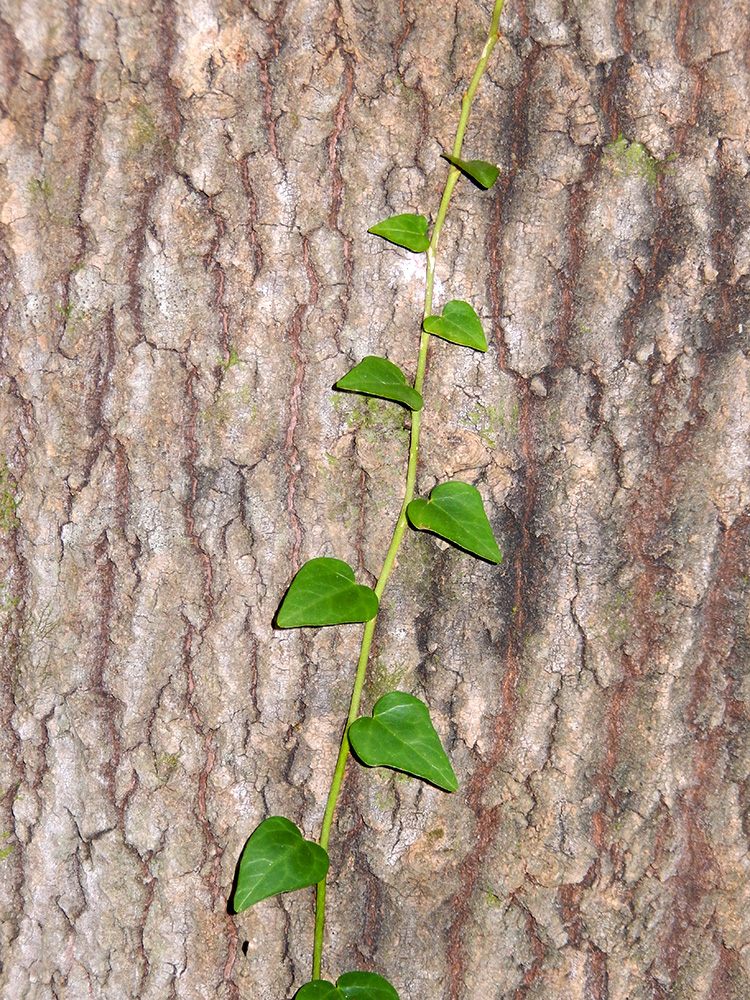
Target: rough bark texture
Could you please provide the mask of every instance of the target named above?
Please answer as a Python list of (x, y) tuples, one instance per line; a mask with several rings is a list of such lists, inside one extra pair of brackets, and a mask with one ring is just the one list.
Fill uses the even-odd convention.
[[(3, 0), (0, 24), (0, 131), (3, 283), (0, 372), (2, 713), (0, 736), (0, 985), (7, 1000), (289, 997), (310, 975), (312, 892), (269, 899), (234, 919), (226, 901), (244, 840), (266, 814), (284, 814), (317, 837), (361, 632), (359, 628), (275, 632), (270, 621), (295, 568), (314, 555), (344, 558), (372, 583), (401, 501), (407, 437), (405, 410), (332, 392), (332, 383), (365, 354), (385, 354), (414, 374), (423, 283), (422, 259), (365, 234), (368, 226), (396, 211), (436, 212), (462, 93), (490, 22), (487, 2), (320, 0)], [(748, 855), (750, 644), (750, 13), (744, 0), (507, 0), (502, 37), (480, 90), (464, 150), (500, 163), (501, 179), (489, 194), (460, 183), (443, 237), (437, 300), (469, 299), (483, 318), (491, 344), (485, 357), (435, 340), (429, 361), (420, 492), (451, 476), (478, 484), (506, 558), (495, 568), (420, 535), (409, 536), (384, 602), (365, 707), (392, 686), (427, 699), (462, 785), (454, 796), (388, 773), (349, 768), (333, 838), (325, 973), (369, 968), (388, 976), (404, 999), (739, 1000), (750, 996), (750, 861)]]

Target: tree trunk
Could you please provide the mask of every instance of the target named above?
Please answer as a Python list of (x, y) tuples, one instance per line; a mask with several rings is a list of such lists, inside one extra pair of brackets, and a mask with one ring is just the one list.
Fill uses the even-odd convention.
[[(423, 257), (390, 247), (365, 231), (387, 215), (414, 210), (435, 219), (463, 93), (489, 27), (488, 3), (206, 0), (6, 2), (1, 18), (2, 292), (0, 363), (2, 718), (0, 768), (0, 985), (7, 1000), (288, 999), (310, 976), (313, 890), (271, 898), (234, 917), (226, 906), (242, 845), (263, 817), (280, 813), (318, 837), (362, 628), (275, 631), (271, 621), (294, 571), (309, 557), (337, 556), (373, 584), (403, 496), (408, 420), (402, 407), (332, 391), (333, 383), (366, 354), (386, 355), (414, 376), (423, 291)], [(436, 300), (468, 299), (483, 319), (491, 347), (485, 356), (436, 340), (430, 346), (418, 491), (453, 477), (479, 486), (505, 558), (499, 568), (412, 532), (383, 600), (363, 709), (393, 686), (425, 698), (461, 783), (453, 796), (390, 772), (349, 766), (333, 831), (324, 975), (360, 968), (385, 974), (404, 999), (737, 1000), (750, 996), (750, 858), (748, 854), (750, 647), (750, 15), (744, 0), (506, 0), (501, 36), (475, 102), (464, 155), (497, 161), (501, 179), (488, 193), (461, 181), (442, 236)]]

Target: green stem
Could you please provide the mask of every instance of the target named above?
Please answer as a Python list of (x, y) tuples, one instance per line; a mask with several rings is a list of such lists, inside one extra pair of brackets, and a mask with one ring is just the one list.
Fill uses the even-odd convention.
[[(321, 847), (327, 850), (336, 806), (350, 750), (348, 729), (358, 716), (372, 641), (377, 620), (377, 616), (365, 624), (347, 721), (342, 738), (324, 815), (320, 840)], [(380, 575), (374, 589), (379, 601), (395, 564), (407, 524), (406, 510), (414, 495), (418, 463), (421, 422), (421, 411), (412, 411), (410, 445), (404, 499)], [(499, 37), (499, 22), (504, 0), (496, 0), (490, 30), (470, 84), (462, 99), (461, 113), (452, 155), (459, 158), (474, 96), (490, 55)], [(431, 314), (437, 246), (451, 196), (461, 172), (452, 165), (447, 178), (426, 256), (426, 278), (424, 318)], [(325, 912), (326, 878), (317, 884), (316, 913), (313, 959), (313, 979), (320, 979)], [(422, 393), (430, 335), (422, 329), (414, 389)]]

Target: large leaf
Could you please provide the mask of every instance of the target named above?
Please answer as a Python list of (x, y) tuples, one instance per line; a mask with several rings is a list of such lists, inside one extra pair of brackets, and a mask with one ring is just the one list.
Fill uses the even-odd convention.
[(402, 403), (412, 410), (420, 410), (423, 404), (422, 396), (409, 385), (404, 374), (399, 367), (386, 359), (374, 356), (367, 356), (336, 383), (336, 388), (365, 394)]
[(429, 501), (418, 497), (407, 506), (407, 518), (416, 529), (429, 531), (462, 548), (488, 561), (498, 563), (503, 559), (495, 540), (478, 490), (473, 486), (460, 482), (449, 482), (437, 486), (432, 490)]
[(353, 571), (344, 561), (324, 557), (307, 561), (294, 577), (277, 614), (277, 625), (282, 628), (306, 626), (324, 626), (368, 621), (376, 616), (379, 604), (377, 596), (371, 588), (356, 584)]
[(424, 252), (429, 247), (430, 241), (427, 236), (428, 224), (427, 220), (424, 216), (406, 213), (391, 217), (369, 228), (368, 232), (381, 237), (395, 244), (415, 252)]
[(329, 866), (329, 860), (326, 851), (316, 843), (305, 840), (297, 827), (284, 817), (274, 816), (263, 821), (255, 830), (247, 842), (241, 856), (236, 887), (231, 902), (234, 911), (238, 913), (259, 901), (275, 894), (303, 888), (315, 884), (325, 877)]
[(499, 174), (499, 170), (497, 166), (486, 161), (480, 160), (464, 160), (445, 153), (441, 156), (472, 179), (482, 188), (487, 189), (491, 187), (495, 182)]
[(357, 757), (366, 765), (391, 767), (427, 781), (447, 791), (455, 791), (458, 785), (454, 772), (431, 721), (428, 707), (418, 698), (402, 692), (391, 692), (380, 698), (375, 704), (371, 718), (363, 717), (354, 721), (348, 731), (349, 742)]
[(427, 332), (438, 336), (445, 340), (483, 352), (487, 351), (487, 343), (481, 323), (476, 313), (469, 303), (459, 300), (452, 300), (445, 305), (442, 316), (427, 316), (422, 324)]
[(389, 982), (377, 974), (368, 972), (351, 972), (340, 976), (335, 985), (325, 980), (314, 980), (302, 986), (295, 995), (295, 1000), (399, 1000), (398, 993)]

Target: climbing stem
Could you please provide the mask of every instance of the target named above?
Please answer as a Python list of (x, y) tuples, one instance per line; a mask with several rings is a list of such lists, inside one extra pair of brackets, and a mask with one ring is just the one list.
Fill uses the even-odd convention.
[[(327, 850), (336, 806), (350, 750), (348, 733), (351, 725), (358, 716), (372, 641), (377, 620), (377, 615), (365, 625), (349, 709), (325, 810), (320, 839), (321, 846)], [(407, 524), (406, 510), (414, 495), (418, 463), (421, 422), (421, 411), (413, 411), (411, 418), (410, 443), (404, 498), (380, 575), (374, 588), (379, 601), (394, 567)], [(499, 37), (499, 22), (504, 0), (496, 0), (489, 33), (469, 86), (462, 99), (460, 118), (452, 153), (453, 157), (460, 157), (465, 132), (474, 96), (490, 55)], [(451, 164), (426, 255), (426, 281), (423, 319), (431, 314), (437, 249), (439, 238), (453, 191), (462, 172)], [(320, 979), (325, 912), (326, 878), (317, 884), (313, 964), (313, 979)], [(430, 335), (422, 329), (414, 388), (421, 393), (424, 381)]]

